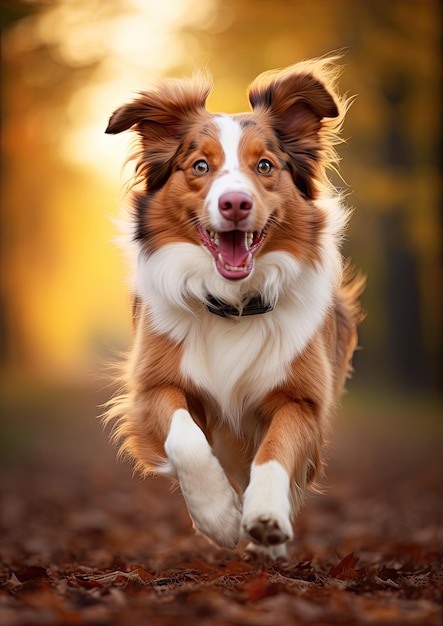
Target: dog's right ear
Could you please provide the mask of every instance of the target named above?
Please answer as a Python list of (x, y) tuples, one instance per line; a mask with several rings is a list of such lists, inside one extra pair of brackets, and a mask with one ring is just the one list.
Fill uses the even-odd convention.
[(105, 133), (110, 134), (117, 134), (131, 128), (144, 120), (147, 114), (147, 107), (142, 105), (143, 98), (143, 94), (140, 94), (140, 98), (126, 105), (120, 107), (114, 111), (109, 120)]
[(140, 144), (132, 156), (136, 161), (136, 174), (145, 180), (147, 189), (151, 192), (158, 190), (164, 185), (173, 170), (173, 160), (185, 135), (198, 116), (209, 115), (205, 107), (206, 100), (212, 88), (212, 83), (208, 74), (201, 71), (188, 79), (166, 79), (158, 82), (157, 86), (150, 91), (142, 92), (136, 100), (117, 109), (110, 118), (106, 133), (116, 134), (129, 129), (136, 131), (140, 138)]
[[(132, 102), (117, 109), (111, 116), (105, 132), (109, 134), (117, 134), (123, 131), (133, 128), (145, 139), (149, 139), (150, 131), (154, 134), (154, 139), (164, 133), (171, 136), (175, 134), (198, 113), (205, 109), (205, 104), (212, 87), (212, 83), (208, 74), (203, 71), (200, 71), (188, 79), (166, 79), (158, 82), (156, 86), (150, 91), (140, 92), (139, 97)], [(160, 133), (159, 126), (163, 127)]]

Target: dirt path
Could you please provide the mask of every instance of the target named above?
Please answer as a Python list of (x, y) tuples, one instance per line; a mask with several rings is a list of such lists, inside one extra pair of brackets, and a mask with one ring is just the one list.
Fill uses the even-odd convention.
[(310, 496), (296, 524), (289, 560), (272, 566), (258, 561), (244, 561), (241, 551), (220, 550), (194, 534), (179, 492), (171, 493), (167, 480), (132, 478), (130, 466), (115, 461), (115, 453), (94, 417), (97, 400), (84, 390), (67, 392), (8, 393), (4, 403), (8, 412), (2, 428), (3, 465), (1, 478), (0, 575), (0, 625), (19, 626), (74, 624), (157, 625), (259, 626), (356, 624), (441, 625), (442, 617), (443, 464), (440, 457), (442, 441), (438, 423), (438, 409), (421, 403), (387, 407), (379, 398), (377, 404), (360, 397), (358, 403), (346, 405), (332, 439), (325, 495)]

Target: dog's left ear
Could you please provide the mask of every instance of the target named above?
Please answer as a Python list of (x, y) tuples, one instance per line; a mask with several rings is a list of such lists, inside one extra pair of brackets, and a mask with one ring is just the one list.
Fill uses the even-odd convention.
[(334, 118), (339, 116), (339, 110), (338, 105), (333, 96), (323, 82), (315, 76), (304, 69), (304, 64), (299, 64), (277, 72), (266, 72), (258, 77), (251, 85), (249, 91), (249, 99), (253, 108), (263, 107), (272, 113), (275, 122), (286, 132), (303, 132), (307, 125), (317, 126), (322, 118)]
[(250, 86), (248, 96), (254, 111), (262, 111), (269, 117), (272, 127), (276, 133), (283, 148), (289, 156), (289, 166), (295, 183), (305, 196), (311, 198), (315, 197), (316, 191), (315, 179), (322, 176), (322, 163), (335, 160), (331, 137), (339, 130), (342, 116), (340, 99), (334, 95), (330, 86), (334, 83), (330, 68), (330, 58), (321, 61), (304, 62), (276, 72), (264, 72)]

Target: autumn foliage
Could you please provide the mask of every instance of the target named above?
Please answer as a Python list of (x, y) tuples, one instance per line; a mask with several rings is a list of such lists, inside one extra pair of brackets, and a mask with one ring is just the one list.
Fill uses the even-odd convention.
[[(85, 402), (86, 395), (65, 395), (65, 421), (55, 421), (61, 404), (53, 398), (41, 400), (30, 444), (23, 426), (30, 411), (36, 409), (37, 398), (22, 399), (20, 411), (10, 410), (5, 430), (9, 437), (9, 459), (1, 474), (0, 569), (0, 623), (4, 626), (57, 626), (61, 624), (169, 625), (251, 626), (369, 624), (439, 626), (441, 622), (443, 508), (441, 498), (443, 477), (437, 417), (422, 416), (421, 428), (408, 426), (408, 413), (391, 414), (385, 407), (377, 419), (377, 409), (347, 410), (334, 430), (324, 494), (312, 495), (295, 524), (295, 538), (290, 547), (290, 559), (273, 564), (245, 558), (241, 550), (231, 551), (216, 548), (194, 533), (179, 490), (171, 493), (168, 480), (133, 477), (129, 466), (115, 462), (115, 453)], [(21, 434), (20, 445), (11, 435)]]

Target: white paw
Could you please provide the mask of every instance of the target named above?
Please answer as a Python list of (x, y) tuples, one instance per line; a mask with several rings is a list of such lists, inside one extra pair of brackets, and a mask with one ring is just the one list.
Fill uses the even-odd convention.
[(289, 518), (279, 517), (278, 513), (268, 511), (250, 516), (244, 516), (242, 520), (242, 536), (262, 546), (273, 546), (284, 543), (293, 537), (292, 527)]
[(211, 453), (212, 458), (206, 458), (205, 463), (198, 474), (193, 473), (184, 468), (179, 472), (180, 485), (191, 517), (196, 529), (220, 546), (234, 549), (239, 539), (241, 516), (241, 506), (237, 495), (227, 479), (218, 461)]
[(222, 547), (234, 548), (239, 539), (241, 516), (241, 505), (238, 497), (228, 480), (221, 465), (213, 453), (203, 432), (193, 420), (187, 411), (180, 409), (174, 413), (169, 434), (165, 443), (165, 450), (179, 483), (195, 528)]
[(251, 542), (245, 547), (246, 553), (246, 559), (251, 558), (256, 558), (265, 559), (271, 561), (276, 561), (279, 559), (287, 559), (287, 548), (285, 544), (281, 544), (273, 546), (262, 546)]
[(287, 473), (277, 461), (271, 461), (261, 465), (253, 465), (251, 469), (251, 480), (244, 497), (243, 515), (241, 525), (242, 536), (258, 545), (267, 547), (282, 544), (293, 538), (292, 524), (290, 520), (291, 512), (289, 493), (289, 478)]

